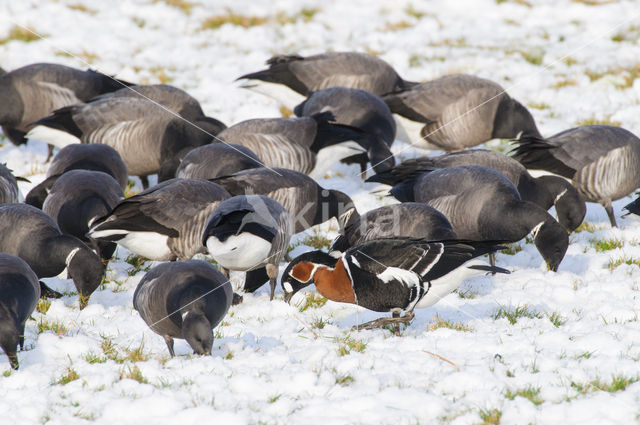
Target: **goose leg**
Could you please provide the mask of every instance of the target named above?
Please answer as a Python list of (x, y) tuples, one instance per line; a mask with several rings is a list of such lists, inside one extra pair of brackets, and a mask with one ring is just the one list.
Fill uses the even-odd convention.
[(617, 225), (615, 217), (612, 206), (610, 202), (607, 202), (603, 205), (606, 211), (610, 221), (612, 227), (617, 227)]
[(173, 357), (175, 356), (174, 349), (174, 341), (172, 337), (168, 335), (163, 335), (164, 339), (169, 351), (171, 357)]
[(412, 312), (406, 312), (404, 316), (400, 316), (399, 313), (393, 313), (391, 318), (382, 318), (378, 319), (359, 325), (353, 327), (354, 330), (359, 329), (372, 329), (376, 328), (381, 327), (388, 324), (394, 324), (395, 335), (399, 335), (399, 324), (409, 322), (414, 318), (415, 314), (411, 311)]
[(145, 190), (149, 188), (149, 185), (148, 176), (144, 175), (146, 176), (139, 176), (140, 179), (142, 184), (143, 190)]
[(23, 325), (20, 332), (19, 337), (19, 343), (20, 351), (24, 351), (25, 330), (25, 325)]
[(278, 274), (278, 267), (272, 264), (267, 264), (266, 267), (266, 271), (269, 278), (270, 286), (270, 300), (273, 300), (276, 286), (276, 281)]

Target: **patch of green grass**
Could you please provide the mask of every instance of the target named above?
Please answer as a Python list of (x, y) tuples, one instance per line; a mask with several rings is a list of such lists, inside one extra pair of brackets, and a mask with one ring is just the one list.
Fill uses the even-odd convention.
[(88, 413), (81, 411), (83, 410), (79, 410), (75, 412), (74, 412), (73, 416), (76, 417), (89, 421), (94, 421), (98, 418), (97, 417), (94, 413)]
[(336, 384), (337, 384), (341, 386), (348, 386), (352, 384), (355, 380), (352, 376), (348, 374), (343, 374), (345, 375), (337, 375), (336, 378)]
[(4, 377), (8, 377), (11, 376), (12, 372), (12, 369), (7, 369), (9, 370), (5, 370), (2, 374)]
[(414, 54), (410, 56), (408, 61), (409, 67), (413, 68), (415, 67), (419, 67), (423, 65), (426, 59), (425, 57), (418, 55)]
[(512, 325), (516, 323), (518, 319), (523, 317), (528, 318), (538, 318), (538, 319), (542, 317), (541, 313), (535, 311), (530, 309), (527, 304), (520, 306), (516, 306), (515, 308), (511, 308), (504, 306), (500, 306), (493, 314), (493, 319), (497, 320), (501, 318), (506, 318)]
[(306, 298), (303, 304), (299, 308), (299, 312), (303, 312), (310, 308), (319, 308), (325, 305), (327, 301), (326, 298), (316, 293), (310, 293)]
[(285, 106), (284, 105), (279, 108), (281, 116), (285, 118), (288, 118), (294, 115), (293, 111)]
[(579, 233), (585, 231), (589, 233), (593, 233), (597, 230), (594, 224), (589, 222), (583, 221), (574, 231), (574, 233)]
[(105, 363), (107, 360), (107, 358), (98, 354), (92, 353), (90, 352), (85, 355), (84, 358), (87, 363), (92, 364), (101, 363)]
[(166, 71), (165, 68), (158, 66), (155, 67), (151, 68), (150, 67), (149, 72), (152, 74), (158, 79), (159, 83), (164, 84), (168, 84), (170, 83), (175, 79), (169, 75)]
[(366, 348), (367, 344), (360, 340), (355, 339), (349, 335), (344, 336), (346, 337), (338, 338), (336, 336), (335, 340), (339, 343), (338, 353), (341, 357), (349, 354), (353, 351), (358, 352), (364, 352)]
[[(543, 50), (539, 49), (530, 50), (530, 51), (518, 49), (513, 51), (513, 53), (519, 53), (528, 63), (539, 66), (543, 63), (545, 53)], [(512, 52), (507, 52), (510, 53)]]
[(314, 234), (306, 237), (302, 240), (302, 244), (312, 247), (315, 249), (319, 250), (324, 248), (328, 248), (331, 244), (332, 240), (323, 235), (318, 234), (320, 233), (315, 232)]
[(40, 298), (37, 303), (36, 308), (37, 311), (42, 314), (46, 314), (49, 309), (51, 305), (51, 301), (47, 299), (41, 298)]
[(556, 328), (561, 326), (565, 324), (567, 320), (567, 319), (562, 316), (557, 312), (554, 312), (550, 314), (546, 314), (549, 320)]
[(134, 367), (128, 366), (127, 368), (120, 371), (120, 379), (124, 379), (127, 378), (132, 379), (140, 383), (147, 384), (148, 380), (143, 376), (140, 370), (137, 365), (132, 366)]
[[(184, 0), (161, 0), (165, 3), (170, 6), (177, 8), (181, 10), (186, 14), (191, 14), (191, 9), (195, 6), (200, 4), (198, 3), (192, 2)], [(158, 3), (158, 0), (155, 0), (154, 3)]]
[(135, 363), (136, 362), (145, 361), (149, 359), (150, 355), (144, 352), (144, 342), (141, 342), (139, 346), (135, 348), (124, 348), (124, 356), (122, 357), (122, 361), (127, 361)]
[(480, 425), (499, 425), (502, 413), (500, 409), (482, 409), (479, 411), (479, 415), (482, 421)]
[(572, 79), (562, 78), (550, 86), (551, 88), (556, 89), (562, 88), (570, 86), (574, 86), (578, 84), (576, 80)]
[(133, 254), (131, 254), (126, 257), (124, 261), (133, 267), (127, 271), (129, 276), (133, 276), (142, 271), (147, 272), (151, 269), (151, 264), (144, 268), (141, 267), (149, 260), (143, 257)]
[(624, 241), (619, 239), (591, 239), (589, 242), (591, 246), (595, 249), (596, 252), (603, 252), (615, 249), (622, 248), (624, 245)]
[(395, 22), (391, 23), (387, 23), (384, 28), (384, 31), (395, 31), (409, 28), (413, 27), (413, 24), (407, 21), (402, 20), (402, 21)]
[(600, 391), (611, 392), (611, 393), (625, 390), (630, 385), (640, 380), (640, 376), (626, 377), (621, 374), (612, 376), (611, 382), (604, 382), (598, 377), (591, 381), (585, 383), (575, 382), (571, 382), (571, 387), (581, 394), (585, 394), (589, 392)]
[(573, 357), (575, 360), (584, 359), (590, 359), (595, 352), (596, 351), (586, 351)]
[(451, 329), (457, 331), (467, 332), (471, 332), (473, 329), (459, 322), (455, 322), (441, 318), (440, 316), (436, 315), (434, 322), (429, 325), (429, 330), (434, 331), (441, 328), (446, 328)]
[(596, 125), (604, 125), (617, 126), (617, 127), (621, 126), (621, 122), (617, 121), (613, 121), (609, 119), (605, 118), (601, 119), (595, 118), (591, 117), (593, 118), (589, 118), (578, 120), (576, 123), (577, 126)]
[(283, 394), (278, 394), (273, 396), (272, 396), (268, 398), (268, 402), (270, 403), (274, 403), (280, 399), (282, 395)]
[(620, 257), (615, 259), (611, 258), (609, 261), (608, 266), (607, 266), (610, 271), (612, 271), (616, 268), (624, 264), (629, 265), (634, 265), (640, 267), (640, 259), (636, 258)]
[(64, 326), (59, 320), (51, 321), (41, 318), (37, 325), (38, 333), (42, 333), (46, 331), (51, 331), (59, 337), (67, 334), (68, 330), (66, 326)]
[(326, 325), (330, 323), (329, 321), (321, 317), (317, 317), (313, 319), (312, 319), (310, 323), (310, 326), (315, 329), (323, 329)]
[(514, 255), (523, 250), (522, 245), (515, 243), (506, 244), (507, 248), (500, 251), (500, 253), (502, 253), (508, 255)]
[(460, 298), (465, 299), (473, 299), (477, 297), (478, 293), (479, 292), (475, 291), (471, 288), (463, 288), (465, 289), (458, 287), (455, 292), (457, 293)]
[(571, 0), (575, 3), (581, 3), (590, 6), (596, 6), (608, 4), (615, 2), (617, 0)]
[(516, 396), (517, 397), (522, 397), (527, 399), (537, 406), (545, 402), (540, 397), (540, 387), (534, 387), (530, 386), (520, 389), (515, 390), (507, 389), (505, 393), (505, 397), (510, 400), (514, 400)]
[(79, 3), (78, 4), (74, 4), (68, 5), (67, 6), (69, 9), (78, 11), (94, 15), (98, 12), (97, 11), (93, 9), (91, 9)]
[(210, 17), (203, 22), (201, 26), (201, 30), (213, 29), (217, 29), (226, 24), (229, 24), (246, 28), (263, 25), (268, 22), (268, 18), (264, 17), (251, 16), (243, 15), (235, 13), (227, 9), (227, 13)]
[(410, 16), (417, 19), (420, 19), (428, 14), (424, 12), (416, 10), (413, 4), (409, 4), (405, 9), (405, 13)]
[(230, 360), (234, 358), (234, 356), (233, 352), (229, 350), (226, 356), (225, 357), (226, 360)]
[(79, 379), (79, 376), (75, 370), (70, 366), (69, 366), (61, 377), (54, 382), (54, 384), (63, 385), (65, 385), (69, 383), (78, 379)]
[(0, 39), (0, 45), (5, 44), (11, 41), (31, 42), (39, 40), (41, 37), (36, 34), (32, 29), (15, 25), (11, 29), (6, 37)]

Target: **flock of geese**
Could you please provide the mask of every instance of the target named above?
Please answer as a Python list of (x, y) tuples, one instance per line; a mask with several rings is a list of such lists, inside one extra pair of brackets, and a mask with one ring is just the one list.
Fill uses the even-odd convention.
[[(230, 270), (247, 272), (243, 289), (251, 293), (269, 281), (272, 300), (282, 260), (286, 258), (290, 236), (335, 217), (341, 232), (327, 253), (317, 249), (289, 261), (281, 280), (286, 302), (300, 289), (312, 284), (326, 298), (393, 314), (360, 326), (368, 328), (411, 320), (414, 309), (432, 305), (474, 273), (509, 273), (496, 265), (493, 253), (529, 234), (549, 269), (556, 272), (569, 245), (568, 234), (580, 225), (586, 213), (585, 201), (600, 203), (606, 210), (612, 226), (617, 226), (611, 203), (640, 187), (640, 140), (626, 129), (602, 125), (579, 126), (548, 138), (542, 137), (530, 112), (495, 82), (469, 75), (449, 75), (423, 83), (405, 81), (384, 60), (364, 53), (333, 52), (305, 57), (290, 55), (268, 59), (268, 68), (239, 77), (244, 87), (278, 98), (296, 117), (250, 119), (229, 127), (204, 113), (198, 101), (182, 90), (168, 85), (136, 85), (90, 70), (84, 71), (57, 64), (39, 63), (0, 73), (0, 125), (5, 136), (17, 146), (35, 138), (51, 145), (46, 179), (27, 193), (22, 204), (15, 176), (0, 164), (0, 344), (13, 368), (18, 368), (17, 347), (23, 348), (25, 323), (40, 297), (61, 297), (38, 279), (56, 276), (66, 269), (77, 290), (81, 310), (104, 278), (106, 265), (118, 244), (147, 259), (165, 261), (146, 274), (135, 291), (132, 304), (152, 330), (163, 336), (172, 356), (175, 338), (184, 338), (197, 354), (210, 354), (214, 328), (241, 296), (233, 293), (228, 278)], [(376, 172), (366, 181), (390, 185), (390, 194), (402, 203), (360, 212), (346, 193), (321, 187), (313, 177), (337, 161), (359, 165), (363, 177), (370, 168)], [(421, 157), (396, 164), (390, 148), (396, 138), (422, 148), (446, 151), (441, 156)], [(468, 149), (494, 138), (514, 139), (517, 144), (511, 156), (488, 150)], [(129, 176), (140, 176), (143, 192), (124, 198)], [(221, 268), (190, 258), (199, 253), (209, 254)], [(528, 169), (545, 170), (550, 174), (535, 178)], [(640, 211), (639, 201), (626, 206), (630, 213)], [(156, 174), (159, 184), (149, 187), (148, 176)], [(489, 264), (477, 257), (489, 254)], [(557, 219), (546, 211), (554, 206)]]

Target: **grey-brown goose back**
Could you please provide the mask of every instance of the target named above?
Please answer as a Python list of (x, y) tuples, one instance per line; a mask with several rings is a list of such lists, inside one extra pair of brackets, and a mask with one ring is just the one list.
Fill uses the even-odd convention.
[(429, 149), (440, 149), (446, 151), (453, 151), (475, 146), (494, 138), (514, 138), (521, 132), (539, 136), (535, 122), (528, 110), (517, 101), (509, 96), (501, 86), (489, 80), (465, 74), (455, 74), (441, 77), (412, 87), (404, 91), (383, 97), (392, 112), (415, 122), (424, 124), (419, 133), (412, 132), (410, 141), (417, 146)]
[(19, 202), (19, 190), (15, 176), (13, 176), (12, 172), (4, 164), (0, 164), (0, 204), (9, 203), (15, 203)]
[(541, 169), (558, 174), (571, 179), (586, 201), (599, 203), (605, 207), (612, 226), (617, 225), (611, 202), (628, 195), (640, 186), (640, 139), (629, 131), (622, 128), (604, 125), (591, 125), (569, 129), (546, 139), (521, 137), (518, 147), (514, 151), (514, 157), (529, 169)]
[(189, 178), (212, 179), (218, 177), (230, 175), (243, 170), (248, 169), (263, 167), (262, 160), (246, 146), (223, 143), (212, 143), (192, 150), (183, 158), (176, 172), (176, 178)]
[(25, 143), (24, 135), (28, 130), (30, 124), (50, 114), (55, 110), (67, 106), (84, 102), (100, 94), (120, 89), (131, 84), (91, 70), (84, 71), (58, 64), (46, 63), (36, 63), (19, 68), (0, 76), (0, 96), (3, 100), (0, 110), (0, 124), (3, 128), (3, 132), (15, 144)]

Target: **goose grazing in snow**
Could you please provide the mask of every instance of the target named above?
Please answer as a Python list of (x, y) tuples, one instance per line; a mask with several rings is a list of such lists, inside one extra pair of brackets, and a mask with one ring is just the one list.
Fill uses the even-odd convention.
[(0, 106), (0, 123), (3, 132), (13, 144), (18, 145), (26, 143), (25, 135), (30, 128), (32, 123), (51, 114), (55, 110), (68, 106), (85, 102), (98, 95), (120, 89), (131, 84), (89, 69), (84, 71), (58, 64), (46, 63), (34, 63), (0, 75), (0, 98), (4, 100)]
[(15, 203), (19, 202), (20, 193), (18, 186), (16, 177), (12, 173), (4, 164), (0, 164), (0, 204), (11, 203)]
[[(40, 278), (53, 277), (58, 275), (66, 268), (69, 276), (73, 281), (78, 292), (80, 309), (86, 308), (90, 295), (99, 287), (105, 272), (105, 266), (97, 255), (82, 242), (73, 236), (62, 234), (56, 222), (49, 216), (37, 208), (24, 204), (6, 204), (0, 206), (0, 252), (17, 256), (23, 259)], [(41, 283), (44, 295), (51, 294), (55, 296), (61, 296)]]
[(363, 174), (366, 170), (366, 165), (369, 161), (376, 172), (382, 172), (392, 167), (395, 163), (393, 155), (389, 148), (395, 139), (396, 125), (390, 110), (381, 98), (369, 92), (363, 90), (344, 87), (334, 87), (311, 93), (306, 100), (294, 108), (294, 113), (298, 116), (311, 116), (318, 113), (329, 111), (333, 114), (337, 123), (353, 126), (364, 131), (368, 137), (369, 143), (367, 153), (357, 154), (342, 160), (342, 162), (359, 164)]
[(473, 149), (456, 152), (434, 157), (425, 157), (407, 160), (387, 172), (372, 176), (368, 181), (377, 182), (393, 185), (414, 174), (435, 169), (461, 165), (482, 165), (498, 170), (508, 178), (517, 188), (522, 200), (533, 202), (545, 210), (555, 206), (559, 222), (570, 232), (576, 229), (582, 222), (586, 213), (586, 207), (585, 202), (576, 188), (568, 181), (562, 177), (547, 175), (534, 178), (522, 164), (510, 157), (498, 152), (480, 149)]
[(421, 202), (431, 206), (444, 214), (451, 224), (458, 238), (478, 241), (493, 240), (517, 242), (531, 232), (534, 243), (551, 270), (556, 271), (568, 247), (568, 234), (566, 229), (538, 205), (523, 200), (514, 184), (500, 172), (492, 168), (478, 165), (464, 165), (444, 168), (411, 176), (394, 186), (390, 191), (392, 195), (402, 202)]
[(232, 196), (248, 194), (257, 194), (264, 195), (278, 202), (288, 211), (294, 222), (293, 232), (297, 233), (335, 217), (342, 228), (351, 220), (359, 215), (350, 197), (342, 192), (335, 190), (327, 190), (318, 185), (315, 180), (304, 174), (291, 170), (280, 168), (269, 169), (264, 167), (242, 171), (230, 176), (213, 179), (213, 181), (226, 189)]
[(430, 242), (424, 239), (402, 238), (392, 238), (368, 241), (350, 248), (337, 258), (323, 251), (314, 251), (303, 254), (292, 261), (285, 270), (282, 277), (282, 286), (285, 292), (285, 301), (290, 302), (295, 292), (313, 283), (321, 295), (333, 301), (356, 304), (373, 311), (393, 313), (393, 317), (380, 319), (357, 326), (360, 330), (382, 326), (389, 323), (395, 324), (398, 333), (398, 323), (410, 321), (414, 316), (413, 309), (431, 306), (458, 287), (465, 278), (488, 271), (503, 272), (508, 271), (493, 266), (469, 265), (470, 260), (501, 248), (491, 242), (449, 241)]
[(103, 172), (113, 177), (119, 184), (123, 190), (127, 188), (128, 180), (128, 171), (126, 165), (116, 150), (107, 145), (99, 144), (83, 145), (85, 144), (72, 144), (61, 149), (53, 158), (47, 171), (45, 180), (31, 189), (25, 199), (25, 203), (41, 208), (49, 192), (59, 177), (68, 171), (77, 169)]
[(248, 292), (254, 292), (268, 280), (270, 284), (270, 300), (274, 295), (279, 263), (286, 253), (293, 228), (292, 218), (285, 208), (276, 201), (263, 195), (241, 195), (224, 200), (211, 215), (201, 240), (203, 245), (218, 264), (227, 270), (246, 271), (244, 289)]
[(91, 239), (113, 242), (123, 246), (136, 254), (152, 260), (163, 261), (179, 259), (188, 260), (196, 254), (205, 252), (202, 242), (202, 235), (210, 215), (223, 200), (229, 198), (228, 192), (219, 185), (205, 180), (195, 179), (173, 179), (161, 183), (138, 194), (120, 201), (109, 214), (93, 222), (88, 235)]
[(611, 202), (628, 195), (640, 186), (640, 139), (630, 132), (622, 128), (605, 125), (588, 125), (567, 130), (546, 139), (525, 134), (517, 140), (518, 144), (512, 155), (528, 169), (542, 169), (570, 179), (586, 201), (600, 203), (605, 209), (613, 227), (617, 226)]
[[(71, 106), (56, 110), (52, 115), (39, 120), (26, 136), (42, 140), (59, 147), (63, 147), (73, 143), (100, 143), (110, 145), (121, 155), (127, 166), (129, 174), (141, 177), (144, 186), (148, 187), (147, 176), (157, 173), (160, 181), (173, 178), (180, 161), (190, 149), (210, 143), (224, 125), (205, 116), (186, 118), (157, 101), (150, 96), (114, 95), (99, 98), (87, 104)], [(164, 99), (158, 95), (159, 101)]]
[(266, 62), (269, 68), (256, 72), (243, 75), (237, 80), (248, 80), (242, 87), (254, 90), (275, 98), (288, 108), (292, 109), (312, 92), (335, 86), (341, 86), (365, 90), (380, 96), (410, 87), (416, 83), (409, 82), (402, 79), (388, 63), (377, 57), (366, 53), (356, 52), (328, 52), (320, 54), (304, 57), (297, 55), (281, 55), (272, 57)]
[(465, 74), (455, 74), (441, 77), (383, 97), (390, 109), (396, 116), (399, 122), (398, 138), (424, 149), (439, 149), (449, 152), (475, 146), (495, 138), (515, 138), (519, 133), (541, 137), (531, 113), (521, 103), (510, 97), (500, 85), (489, 80)]
[[(241, 122), (230, 127), (218, 134), (218, 138), (227, 143), (241, 145), (248, 148), (264, 161), (264, 165), (268, 167), (276, 167), (292, 169), (307, 174), (312, 172), (317, 164), (316, 155), (323, 148), (347, 141), (353, 141), (365, 147), (358, 151), (366, 150), (367, 142), (362, 131), (353, 127), (335, 123), (335, 118), (331, 112), (323, 112), (310, 117), (290, 118), (253, 119)], [(330, 162), (321, 166), (330, 166)]]
[(186, 340), (196, 354), (210, 355), (214, 338), (212, 330), (222, 321), (232, 303), (233, 294), (230, 282), (214, 266), (202, 261), (191, 260), (182, 262), (163, 263), (150, 270), (138, 284), (133, 297), (133, 305), (147, 325), (156, 333), (163, 336), (171, 356), (174, 356), (174, 338), (181, 338)]
[(19, 366), (17, 355), (17, 347), (24, 348), (25, 324), (35, 309), (41, 293), (40, 286), (37, 276), (25, 261), (18, 257), (12, 255), (0, 253), (0, 345), (7, 357), (12, 368), (17, 370)]
[(103, 260), (109, 260), (116, 248), (115, 242), (95, 241), (85, 236), (94, 221), (110, 213), (112, 209), (124, 196), (122, 189), (118, 183), (109, 175), (100, 171), (77, 170), (71, 170), (60, 176), (52, 187), (43, 204), (43, 211), (56, 221), (62, 233), (74, 236), (95, 249)]
[(343, 233), (332, 243), (330, 251), (344, 252), (351, 247), (371, 240), (398, 237), (412, 237), (432, 241), (449, 240), (458, 239), (447, 218), (437, 210), (425, 204), (412, 202), (403, 203), (385, 206), (371, 210), (351, 221), (349, 225), (345, 227)]
[(264, 166), (261, 160), (251, 150), (244, 146), (224, 143), (214, 143), (196, 148), (190, 151), (182, 160), (176, 172), (176, 178), (188, 178), (211, 179), (223, 176), (227, 176), (240, 171)]

